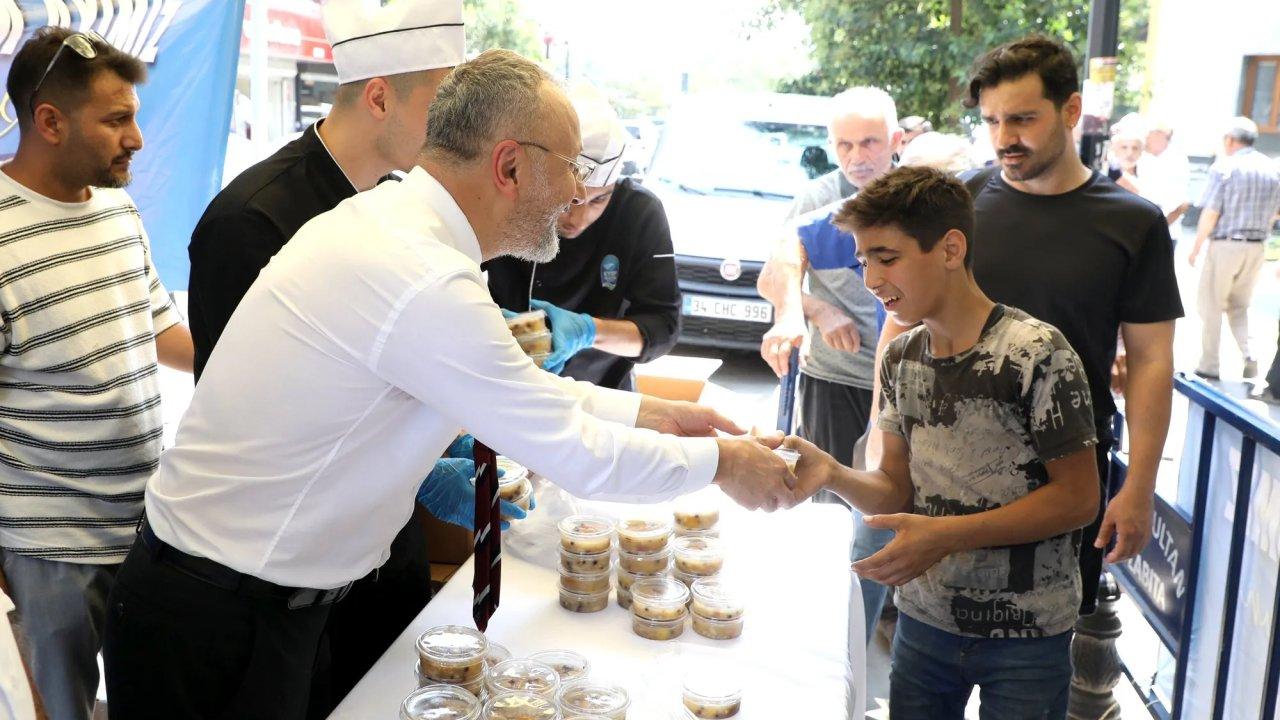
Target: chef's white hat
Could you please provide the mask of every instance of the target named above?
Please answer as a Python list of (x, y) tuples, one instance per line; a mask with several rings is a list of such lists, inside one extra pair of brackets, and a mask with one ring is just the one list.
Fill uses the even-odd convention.
[(622, 156), (629, 136), (608, 100), (599, 90), (588, 84), (580, 83), (571, 89), (569, 95), (579, 119), (583, 148), (580, 157), (596, 165), (596, 169), (583, 184), (590, 187), (604, 187), (617, 181), (622, 165)]
[(323, 21), (326, 37), (331, 45), (339, 82), (343, 84), (376, 77), (455, 66), (464, 61), (464, 32), (461, 0), (400, 0), (393, 2), (378, 0), (326, 0), (323, 9)]

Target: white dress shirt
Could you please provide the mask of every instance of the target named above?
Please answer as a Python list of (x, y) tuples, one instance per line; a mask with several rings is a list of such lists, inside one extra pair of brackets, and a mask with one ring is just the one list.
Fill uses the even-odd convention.
[(1140, 157), (1138, 163), (1138, 185), (1141, 195), (1159, 206), (1166, 217), (1189, 199), (1190, 165), (1187, 156), (1173, 148), (1168, 148), (1158, 156), (1145, 152)]
[(581, 497), (618, 501), (660, 501), (707, 486), (715, 474), (719, 454), (714, 439), (675, 437), (633, 428), (641, 396), (559, 378), (534, 366), (516, 344), (481, 277), (479, 242), (462, 212), (445, 188), (419, 167), (400, 182), (389, 182), (349, 199), (307, 223), (261, 273), (236, 310), (211, 357), (177, 433), (175, 446), (164, 453), (146, 492), (146, 513), (157, 536), (181, 550), (285, 586), (332, 588), (359, 578), (386, 561), (391, 540), (410, 516), (419, 484), (461, 429)]

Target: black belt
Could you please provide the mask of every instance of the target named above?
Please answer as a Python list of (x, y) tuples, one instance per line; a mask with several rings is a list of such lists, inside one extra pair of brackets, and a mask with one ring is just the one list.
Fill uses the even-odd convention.
[(1263, 242), (1265, 238), (1259, 237), (1229, 236), (1231, 237), (1216, 237), (1211, 240), (1218, 241), (1249, 242)]
[(255, 598), (284, 601), (291, 610), (330, 604), (339, 600), (350, 590), (350, 583), (341, 587), (327, 590), (281, 586), (237, 571), (209, 559), (191, 555), (174, 548), (156, 536), (148, 523), (143, 521), (139, 533), (142, 540), (154, 560), (168, 565), (189, 576), (233, 593)]

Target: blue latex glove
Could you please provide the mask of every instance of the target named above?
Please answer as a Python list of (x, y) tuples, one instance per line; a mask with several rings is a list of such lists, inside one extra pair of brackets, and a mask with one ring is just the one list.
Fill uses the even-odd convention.
[(444, 457), (448, 458), (474, 460), (474, 437), (469, 434), (461, 434), (450, 445), (445, 452)]
[(519, 313), (503, 308), (500, 309), (505, 319), (509, 319), (517, 316)]
[(588, 314), (569, 311), (544, 301), (534, 299), (530, 301), (530, 309), (540, 309), (546, 312), (552, 335), (552, 352), (543, 364), (544, 369), (556, 374), (560, 373), (569, 359), (582, 350), (592, 346), (596, 336), (596, 327), (593, 318)]
[[(475, 486), (471, 483), (475, 473), (474, 460), (458, 458), (442, 458), (436, 462), (436, 466), (417, 491), (417, 501), (439, 520), (474, 530)], [(518, 505), (502, 500), (500, 511), (503, 516), (523, 520), (527, 513)], [(510, 522), (503, 520), (500, 528), (505, 531), (510, 528)]]

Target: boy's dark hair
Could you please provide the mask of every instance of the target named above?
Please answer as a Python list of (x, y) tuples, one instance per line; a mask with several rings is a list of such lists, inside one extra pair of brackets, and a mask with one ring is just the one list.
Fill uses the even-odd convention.
[(1077, 66), (1070, 49), (1059, 41), (1042, 35), (1032, 35), (1000, 46), (984, 54), (974, 62), (968, 87), (968, 97), (962, 102), (967, 108), (977, 107), (982, 90), (1035, 73), (1042, 79), (1045, 96), (1059, 109), (1080, 87)]
[(893, 226), (915, 239), (924, 252), (930, 252), (947, 232), (954, 229), (963, 233), (967, 242), (963, 266), (972, 268), (974, 213), (972, 199), (964, 184), (954, 177), (941, 171), (921, 166), (908, 166), (895, 169), (864, 187), (856, 196), (845, 202), (832, 220), (836, 226), (855, 235), (861, 229)]
[[(125, 81), (135, 85), (145, 82), (147, 74), (145, 66), (139, 59), (89, 35), (90, 40), (97, 52), (97, 57), (86, 59), (70, 48), (63, 49), (56, 63), (50, 69), (49, 64), (67, 37), (76, 33), (72, 29), (50, 26), (39, 29), (20, 49), (12, 61), (6, 84), (7, 91), (16, 111), (20, 130), (31, 126), (32, 119), (32, 93), (39, 82), (38, 98), (53, 101), (65, 112), (76, 109), (84, 100), (93, 80), (100, 72), (111, 71)], [(42, 83), (39, 78), (49, 69)]]

